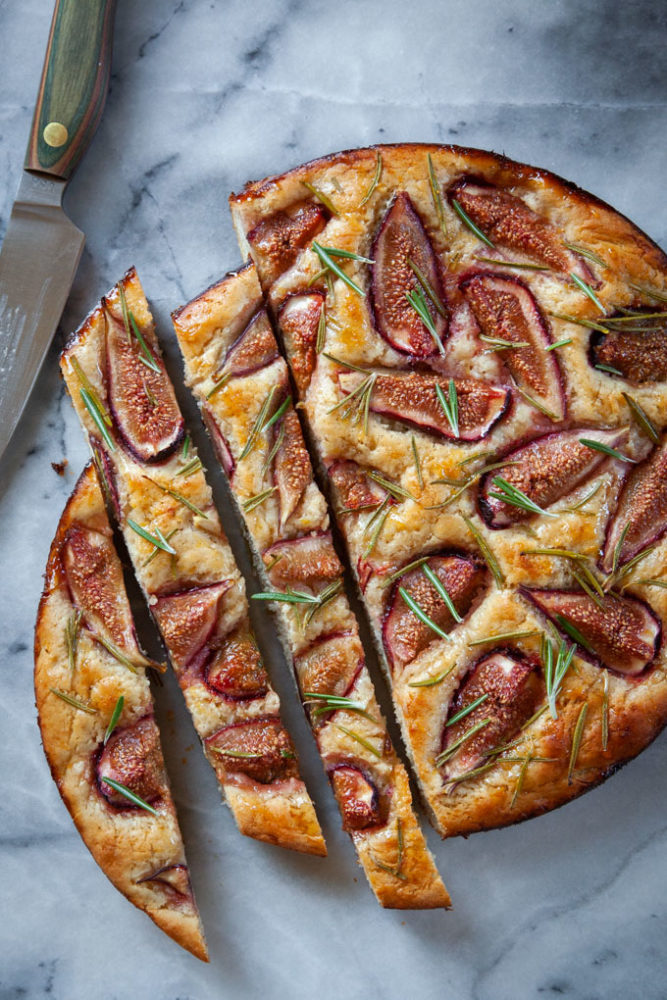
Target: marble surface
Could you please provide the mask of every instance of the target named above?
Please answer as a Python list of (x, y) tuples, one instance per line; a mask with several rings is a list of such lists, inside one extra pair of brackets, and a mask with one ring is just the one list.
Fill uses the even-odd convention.
[[(667, 13), (655, 0), (525, 3), (514, 0), (338, 0), (266, 0), (262, 4), (238, 0), (119, 0), (111, 92), (101, 129), (68, 194), (67, 208), (88, 242), (59, 334), (10, 451), (0, 466), (0, 643), (3, 672), (0, 825), (3, 915), (0, 921), (0, 998), (207, 1000), (211, 998), (431, 998), (510, 1000), (555, 995), (579, 999), (665, 998), (665, 950), (667, 831), (664, 735), (640, 758), (582, 800), (524, 826), (446, 843), (428, 835), (455, 903), (452, 913), (381, 913), (358, 871), (283, 665), (276, 664), (277, 679), (330, 847), (327, 861), (293, 856), (237, 836), (171, 681), (157, 692), (180, 814), (213, 959), (207, 968), (178, 949), (109, 886), (81, 843), (53, 785), (40, 747), (32, 691), (32, 630), (49, 540), (87, 451), (57, 373), (57, 346), (103, 292), (134, 262), (161, 323), (172, 369), (180, 370), (168, 324), (168, 312), (239, 262), (225, 195), (252, 179), (329, 151), (376, 141), (437, 140), (491, 148), (552, 169), (608, 200), (667, 247), (664, 181)], [(0, 231), (4, 229), (20, 170), (51, 12), (51, 0), (0, 0), (0, 152), (4, 181), (0, 195)], [(49, 463), (67, 458), (67, 476), (59, 479)]]

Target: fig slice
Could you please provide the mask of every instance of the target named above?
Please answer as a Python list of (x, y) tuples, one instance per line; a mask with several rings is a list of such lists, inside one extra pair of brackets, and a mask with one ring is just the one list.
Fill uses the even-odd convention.
[(212, 659), (206, 668), (206, 682), (209, 687), (226, 698), (237, 701), (263, 697), (268, 691), (268, 677), (262, 662), (261, 655), (247, 627), (236, 630), (221, 642)]
[(623, 484), (617, 506), (607, 526), (603, 557), (601, 565), (606, 572), (623, 565), (664, 534), (667, 527), (667, 436), (663, 436), (659, 444), (646, 458), (631, 469)]
[(483, 335), (492, 339), (529, 346), (503, 349), (500, 353), (501, 359), (519, 387), (535, 399), (554, 421), (563, 420), (565, 413), (565, 402), (562, 375), (554, 352), (546, 350), (553, 342), (546, 320), (529, 288), (518, 279), (501, 274), (480, 272), (465, 278), (460, 287), (478, 322)]
[(383, 642), (390, 664), (394, 670), (404, 667), (415, 659), (431, 642), (439, 640), (438, 634), (418, 617), (402, 596), (399, 588), (403, 589), (425, 614), (444, 632), (450, 632), (458, 623), (447, 602), (424, 572), (426, 566), (437, 577), (447, 593), (459, 618), (465, 618), (486, 580), (486, 571), (483, 565), (476, 557), (467, 554), (449, 553), (429, 557), (423, 565), (410, 569), (394, 583), (383, 625)]
[[(416, 267), (442, 302), (443, 297), (438, 262), (429, 238), (408, 194), (401, 191), (395, 198), (385, 215), (372, 247), (371, 304), (376, 328), (382, 337), (394, 348), (415, 358), (423, 359), (438, 353), (447, 334), (447, 318), (436, 308), (419, 281), (411, 263)], [(432, 334), (406, 296), (417, 291), (429, 313), (436, 335)]]
[(232, 477), (235, 469), (235, 461), (228, 442), (218, 425), (215, 415), (209, 405), (204, 403), (201, 410), (203, 419), (217, 457), (226, 475)]
[(522, 445), (504, 456), (507, 465), (496, 468), (484, 475), (480, 481), (478, 496), (479, 513), (491, 529), (506, 528), (534, 517), (535, 513), (505, 502), (494, 495), (498, 491), (493, 481), (495, 477), (500, 477), (517, 489), (539, 507), (544, 509), (566, 496), (597, 471), (608, 458), (604, 453), (580, 443), (580, 438), (596, 441), (611, 448), (616, 448), (628, 439), (627, 428), (611, 430), (581, 428), (573, 430), (549, 433)]
[(225, 374), (241, 377), (248, 375), (269, 365), (279, 357), (278, 346), (266, 311), (262, 309), (253, 317), (237, 339), (229, 348), (223, 365), (216, 375), (216, 379)]
[(200, 665), (210, 654), (209, 642), (215, 633), (219, 618), (219, 609), (221, 598), (231, 586), (230, 580), (218, 583), (196, 586), (189, 589), (169, 594), (158, 596), (152, 610), (170, 653), (174, 665), (181, 668)]
[(161, 357), (151, 347), (152, 336), (143, 330), (143, 338), (152, 360), (152, 366), (146, 363), (146, 356), (138, 339), (127, 331), (122, 318), (107, 300), (103, 300), (106, 325), (106, 349), (109, 405), (119, 434), (130, 453), (140, 462), (149, 463), (160, 461), (168, 457), (179, 444), (184, 434), (184, 423), (172, 386)]
[(170, 893), (174, 893), (178, 897), (185, 898), (192, 901), (192, 889), (188, 869), (185, 864), (176, 864), (163, 867), (143, 877), (136, 880), (137, 884), (142, 884), (148, 882), (156, 882)]
[(375, 785), (358, 767), (349, 765), (339, 765), (330, 772), (330, 779), (343, 819), (343, 829), (347, 832), (353, 832), (379, 825), (383, 822), (378, 791)]
[(269, 784), (275, 781), (298, 777), (295, 752), (289, 736), (278, 717), (265, 717), (227, 726), (205, 739), (206, 747), (214, 761), (223, 767), (226, 773), (241, 774), (259, 784)]
[(312, 292), (307, 294), (299, 294), (289, 297), (281, 309), (279, 315), (279, 328), (282, 335), (290, 366), (300, 397), (303, 398), (309, 386), (316, 363), (317, 355), (317, 338), (321, 315), (326, 298), (322, 292)]
[[(596, 665), (606, 667), (624, 675), (637, 676), (655, 659), (661, 640), (661, 625), (653, 610), (644, 602), (636, 598), (606, 594), (602, 606), (584, 593), (578, 592), (544, 590), (523, 588), (524, 595), (555, 623), (565, 636), (573, 639), (578, 632), (584, 641), (579, 644), (579, 654)], [(574, 628), (568, 633), (568, 625)]]
[(141, 808), (132, 804), (129, 799), (104, 781), (106, 777), (123, 785), (149, 804), (159, 798), (166, 790), (166, 780), (158, 730), (152, 715), (142, 717), (132, 725), (115, 731), (99, 755), (96, 768), (99, 788), (105, 799), (114, 806), (125, 808)]
[[(441, 405), (435, 387), (439, 384), (447, 400), (449, 393), (449, 378), (412, 372), (408, 374), (375, 374), (369, 405), (370, 411), (454, 440), (477, 441), (486, 436), (507, 410), (512, 395), (507, 387), (497, 387), (473, 378), (454, 378), (458, 403), (458, 435), (454, 430)], [(344, 372), (337, 376), (341, 390), (347, 395), (359, 387), (365, 376), (356, 372)]]
[(246, 236), (256, 263), (257, 263), (265, 285), (271, 284), (296, 261), (300, 250), (307, 246), (324, 227), (330, 215), (321, 204), (311, 201), (301, 201), (292, 205), (289, 209), (279, 211), (268, 217), (259, 221)]
[(299, 507), (306, 491), (313, 478), (312, 467), (309, 454), (305, 445), (299, 419), (294, 409), (289, 407), (276, 430), (279, 443), (273, 462), (273, 475), (278, 494), (280, 510), (280, 525), (282, 529)]
[(301, 537), (278, 542), (268, 548), (263, 555), (264, 561), (269, 567), (267, 574), (272, 584), (281, 589), (289, 588), (294, 589), (306, 588), (317, 592), (322, 586), (332, 582), (341, 576), (343, 569), (333, 547), (331, 535), (328, 531)]
[(591, 334), (589, 358), (593, 366), (603, 365), (615, 371), (605, 373), (614, 377), (616, 373), (629, 382), (637, 385), (667, 381), (667, 310), (663, 317), (647, 318), (638, 318), (628, 323), (632, 313), (616, 314), (608, 319), (623, 319), (624, 323), (606, 334), (596, 330)]
[(346, 696), (353, 684), (364, 662), (363, 649), (355, 632), (337, 632), (320, 637), (306, 649), (295, 657), (295, 665), (302, 694), (306, 692), (318, 694), (330, 694)]
[(328, 475), (337, 493), (341, 508), (345, 513), (361, 510), (367, 510), (379, 507), (389, 495), (379, 484), (369, 477), (368, 472), (354, 461), (342, 459), (334, 462), (328, 469)]
[[(445, 781), (453, 781), (486, 762), (485, 752), (512, 739), (522, 725), (533, 715), (544, 695), (544, 687), (537, 671), (538, 660), (513, 649), (497, 649), (485, 655), (468, 671), (450, 704), (447, 721), (443, 731), (440, 754), (436, 760)], [(455, 722), (456, 716), (477, 701), (478, 705)]]
[(61, 555), (67, 583), (75, 607), (81, 612), (83, 624), (94, 634), (115, 644), (131, 659), (135, 659), (139, 663), (146, 662), (138, 647), (130, 608), (126, 595), (121, 567), (111, 537), (74, 523), (65, 536)]
[(447, 193), (450, 202), (456, 200), (475, 225), (489, 238), (494, 245), (506, 247), (523, 253), (562, 274), (574, 273), (583, 280), (597, 287), (599, 283), (584, 260), (577, 254), (566, 247), (556, 230), (549, 222), (535, 212), (519, 197), (474, 177), (462, 177), (451, 186)]

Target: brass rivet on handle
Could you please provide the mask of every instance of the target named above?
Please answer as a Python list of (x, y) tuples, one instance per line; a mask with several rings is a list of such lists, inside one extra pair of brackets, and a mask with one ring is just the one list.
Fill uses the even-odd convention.
[(67, 142), (68, 136), (68, 130), (61, 122), (53, 121), (47, 124), (43, 131), (43, 138), (47, 145), (54, 148), (58, 148), (62, 146)]

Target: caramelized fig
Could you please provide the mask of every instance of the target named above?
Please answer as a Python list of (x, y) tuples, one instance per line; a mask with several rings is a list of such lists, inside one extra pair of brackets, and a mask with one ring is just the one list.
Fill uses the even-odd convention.
[(295, 658), (295, 664), (301, 692), (346, 696), (364, 662), (363, 649), (357, 635), (351, 632), (339, 632), (318, 638), (313, 644)]
[(599, 284), (583, 259), (577, 254), (568, 249), (554, 227), (534, 211), (520, 197), (488, 184), (479, 178), (461, 177), (447, 192), (450, 201), (456, 200), (476, 226), (497, 246), (503, 246), (526, 254), (562, 274), (574, 273), (587, 283)]
[(194, 587), (187, 590), (158, 597), (152, 610), (169, 650), (174, 665), (182, 669), (203, 662), (209, 655), (209, 640), (214, 636), (219, 617), (219, 607), (221, 599), (231, 585), (230, 580), (218, 583)]
[[(413, 372), (405, 375), (377, 374), (373, 386), (369, 407), (371, 411), (454, 440), (476, 441), (486, 436), (507, 410), (511, 396), (510, 389), (490, 385), (482, 381), (471, 378), (454, 378), (458, 403), (458, 435), (454, 430), (438, 398), (435, 386), (439, 384), (447, 400), (449, 391), (449, 378)], [(345, 394), (353, 392), (365, 377), (361, 373), (345, 372), (338, 376), (339, 385)]]
[(161, 796), (166, 787), (163, 758), (156, 723), (151, 715), (144, 717), (132, 725), (115, 731), (102, 751), (97, 762), (98, 789), (111, 805), (126, 808), (141, 808), (133, 805), (126, 796), (112, 788), (103, 779), (108, 778), (123, 785), (149, 804)]
[(215, 692), (231, 700), (243, 700), (263, 697), (268, 691), (268, 678), (258, 649), (251, 635), (246, 628), (241, 628), (229, 635), (221, 642), (212, 659), (206, 668), (206, 682)]
[(507, 465), (496, 468), (483, 476), (480, 482), (478, 501), (480, 514), (490, 528), (501, 529), (530, 519), (534, 513), (498, 499), (494, 478), (499, 476), (543, 510), (569, 494), (595, 472), (608, 459), (605, 454), (580, 443), (580, 438), (597, 441), (609, 447), (616, 448), (628, 439), (627, 429), (603, 430), (581, 428), (576, 430), (550, 433), (535, 439), (506, 454)]
[(341, 509), (347, 512), (377, 508), (387, 498), (388, 494), (379, 484), (370, 478), (366, 470), (352, 460), (337, 460), (328, 468), (328, 474), (338, 495)]
[(240, 377), (248, 375), (270, 364), (280, 356), (274, 334), (266, 311), (262, 309), (251, 320), (237, 339), (228, 350), (223, 367), (217, 372), (218, 377), (227, 374)]
[[(611, 572), (614, 566), (621, 566), (663, 535), (667, 527), (667, 437), (663, 436), (659, 445), (641, 462), (632, 468), (624, 482), (616, 509), (607, 527), (602, 567), (607, 572)], [(620, 551), (616, 552), (620, 542)]]
[(106, 503), (113, 511), (116, 517), (120, 522), (122, 515), (119, 496), (113, 466), (108, 454), (100, 438), (89, 434), (89, 443), (92, 450), (98, 477)]
[(298, 538), (277, 542), (266, 550), (263, 557), (266, 564), (270, 566), (267, 574), (272, 584), (281, 589), (287, 588), (298, 589), (305, 587), (315, 591), (339, 578), (343, 570), (333, 547), (330, 532), (323, 532)]
[(300, 201), (284, 211), (279, 211), (257, 223), (247, 236), (255, 260), (262, 275), (264, 285), (270, 285), (295, 262), (300, 250), (307, 246), (324, 227), (328, 219), (328, 213), (321, 204), (310, 201)]
[(148, 365), (141, 345), (133, 334), (128, 335), (123, 321), (105, 299), (107, 372), (109, 403), (117, 430), (129, 451), (141, 462), (151, 463), (163, 460), (171, 454), (181, 441), (184, 433), (184, 422), (170, 381), (161, 358), (150, 346), (152, 337), (144, 330), (143, 335), (153, 365)]
[(207, 403), (202, 406), (202, 416), (217, 457), (226, 475), (230, 477), (234, 474), (235, 462), (228, 442), (218, 425), (215, 415)]
[(317, 355), (316, 351), (318, 330), (325, 297), (320, 291), (294, 295), (287, 299), (279, 314), (279, 325), (293, 376), (300, 396), (304, 396), (308, 388), (316, 363)]
[(280, 509), (280, 525), (282, 529), (301, 503), (305, 492), (313, 477), (310, 457), (305, 445), (299, 419), (294, 409), (290, 408), (286, 412), (276, 432), (280, 443), (275, 455), (273, 465), (274, 482), (277, 487)]
[(565, 402), (561, 372), (554, 352), (546, 350), (553, 341), (546, 320), (529, 288), (518, 279), (504, 275), (482, 272), (466, 278), (460, 287), (476, 318), (484, 336), (505, 342), (528, 345), (502, 349), (501, 358), (519, 387), (541, 404), (553, 420), (560, 421), (565, 417)]
[(164, 889), (178, 897), (192, 901), (192, 891), (188, 869), (183, 863), (163, 867), (137, 880), (137, 885), (149, 882), (158, 883)]
[(447, 602), (424, 572), (426, 566), (437, 577), (447, 593), (459, 617), (463, 618), (469, 611), (486, 579), (486, 572), (482, 564), (472, 555), (452, 553), (432, 556), (423, 565), (410, 570), (397, 580), (393, 587), (383, 626), (383, 643), (392, 668), (397, 669), (408, 664), (433, 641), (439, 638), (436, 632), (421, 620), (409, 606), (401, 594), (400, 589), (405, 590), (409, 596), (436, 625), (446, 633), (458, 624)]
[[(572, 639), (577, 632), (584, 642), (579, 642), (579, 654), (599, 666), (604, 666), (624, 675), (638, 675), (653, 661), (659, 649), (661, 640), (661, 625), (656, 615), (646, 603), (635, 598), (606, 594), (601, 606), (584, 592), (539, 590), (524, 588), (523, 592), (542, 612), (548, 616), (565, 635)], [(575, 628), (568, 633), (568, 625)]]
[(278, 717), (265, 717), (225, 727), (207, 738), (205, 744), (213, 759), (224, 767), (226, 772), (239, 773), (260, 784), (269, 784), (277, 780), (286, 780), (298, 776), (295, 753), (289, 736)]
[[(371, 302), (376, 328), (383, 338), (395, 349), (416, 358), (425, 358), (439, 352), (438, 339), (442, 345), (447, 333), (447, 319), (436, 309), (428, 295), (424, 291), (411, 264), (415, 265), (426, 279), (431, 288), (442, 301), (442, 291), (438, 263), (429, 238), (409, 196), (402, 191), (395, 198), (384, 218), (374, 242), (371, 254), (374, 263), (372, 267)], [(408, 300), (407, 295), (421, 289), (424, 302), (437, 333), (435, 338)]]
[[(606, 373), (613, 377), (616, 372), (627, 381), (637, 385), (667, 381), (667, 310), (663, 318), (645, 319), (638, 318), (629, 326), (612, 330), (607, 334), (597, 331), (591, 333), (590, 346), (590, 359), (593, 366), (604, 365), (616, 371)], [(627, 321), (632, 315), (628, 313), (609, 318), (621, 318)]]
[(379, 794), (375, 785), (357, 766), (340, 765), (329, 773), (335, 795), (343, 818), (343, 829), (347, 832), (353, 832), (382, 824)]
[[(536, 658), (526, 656), (517, 650), (499, 649), (487, 654), (474, 665), (464, 678), (450, 705), (447, 722), (444, 728), (440, 755), (437, 762), (442, 764), (442, 774), (446, 781), (454, 780), (486, 762), (485, 752), (512, 739), (522, 725), (534, 714), (544, 693), (542, 683), (536, 670), (538, 663)], [(456, 722), (455, 717), (482, 698), (479, 704)]]

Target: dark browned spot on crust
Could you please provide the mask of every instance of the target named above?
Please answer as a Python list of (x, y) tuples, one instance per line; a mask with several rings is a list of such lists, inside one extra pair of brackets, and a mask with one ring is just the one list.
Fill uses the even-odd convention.
[(247, 238), (259, 267), (265, 284), (271, 284), (294, 263), (300, 250), (307, 246), (324, 227), (327, 221), (328, 215), (323, 206), (309, 201), (295, 203), (288, 211), (279, 211), (261, 221), (248, 233)]
[(248, 629), (242, 628), (234, 632), (223, 640), (206, 670), (206, 682), (213, 690), (227, 698), (241, 700), (262, 697), (268, 692), (268, 678), (258, 649)]
[(282, 589), (289, 587), (297, 589), (305, 587), (315, 591), (337, 579), (342, 573), (342, 567), (333, 547), (330, 533), (322, 533), (277, 543), (269, 548), (263, 555), (265, 563), (269, 565), (268, 576), (273, 585)]
[(133, 725), (116, 731), (110, 738), (100, 755), (97, 764), (97, 774), (100, 791), (111, 805), (126, 808), (137, 808), (127, 798), (107, 784), (103, 779), (108, 778), (123, 785), (149, 804), (161, 796), (166, 788), (164, 765), (157, 727), (151, 714), (141, 719)]
[(379, 825), (383, 822), (380, 799), (376, 786), (358, 767), (344, 765), (334, 769), (330, 775), (333, 788), (343, 819), (343, 829), (348, 833)]
[(298, 509), (306, 490), (312, 479), (312, 468), (309, 455), (304, 442), (299, 419), (294, 409), (289, 408), (276, 431), (279, 436), (280, 443), (274, 459), (273, 471), (274, 481), (278, 489), (281, 526), (284, 526), (289, 519)]
[(617, 546), (624, 535), (617, 561), (620, 566), (663, 535), (667, 527), (667, 438), (663, 437), (661, 443), (645, 460), (631, 469), (623, 485), (617, 508), (607, 528), (603, 565), (607, 572), (611, 571)]
[(190, 665), (202, 655), (207, 657), (209, 640), (214, 636), (219, 616), (219, 608), (221, 597), (230, 587), (229, 580), (215, 584), (205, 585), (172, 594), (160, 596), (153, 607), (154, 614), (167, 646), (174, 665), (183, 668)]
[(317, 356), (316, 352), (317, 336), (321, 313), (324, 307), (325, 297), (320, 291), (290, 297), (281, 310), (279, 316), (279, 325), (284, 341), (292, 372), (301, 398), (306, 393), (315, 367)]
[(289, 735), (278, 718), (264, 718), (227, 727), (207, 738), (206, 744), (214, 759), (228, 772), (242, 774), (259, 784), (269, 784), (277, 780), (283, 780), (299, 777), (294, 750)]
[(386, 492), (380, 485), (369, 478), (368, 472), (352, 460), (338, 460), (329, 467), (328, 473), (332, 483), (339, 496), (340, 506), (344, 511), (352, 511), (379, 506), (387, 496)]
[(270, 364), (279, 357), (277, 345), (266, 311), (262, 309), (251, 320), (236, 341), (232, 344), (227, 353), (223, 367), (217, 373), (219, 377), (223, 372), (238, 376), (244, 376), (256, 371)]
[(75, 606), (82, 612), (85, 625), (97, 634), (130, 651), (136, 651), (136, 643), (130, 608), (126, 595), (121, 566), (111, 539), (102, 533), (74, 524), (66, 534), (62, 550), (62, 558), (69, 590)]
[[(634, 384), (653, 383), (667, 380), (667, 311), (663, 319), (638, 319), (621, 332), (616, 330), (606, 334), (594, 331), (591, 335), (591, 360), (593, 365), (603, 364), (617, 370), (625, 380)], [(623, 318), (627, 319), (627, 314), (623, 314)]]

